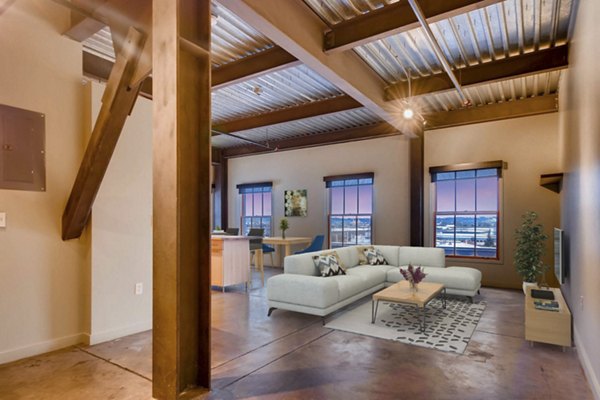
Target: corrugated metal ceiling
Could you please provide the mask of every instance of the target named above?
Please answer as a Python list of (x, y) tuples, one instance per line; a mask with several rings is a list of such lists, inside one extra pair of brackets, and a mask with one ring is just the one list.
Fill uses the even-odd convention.
[[(493, 5), (432, 24), (432, 30), (449, 62), (456, 69), (479, 64), (562, 44), (567, 42), (572, 18), (573, 0), (508, 0)], [(212, 91), (213, 120), (215, 124), (342, 95), (341, 91), (306, 66), (297, 65)], [(414, 79), (442, 72), (441, 66), (421, 29), (417, 28), (357, 47), (353, 50), (389, 84), (406, 80), (409, 76)], [(222, 6), (213, 3), (213, 11), (219, 17), (212, 34), (213, 66), (220, 66), (272, 47), (272, 42)], [(378, 123), (380, 119), (366, 109), (355, 109), (348, 111), (269, 126), (235, 133), (253, 140), (264, 141), (267, 135), (273, 140), (316, 134)], [(561, 72), (552, 72), (465, 88), (467, 94), (475, 106), (515, 100), (539, 95), (556, 93)], [(331, 26), (392, 3), (398, 0), (304, 0), (317, 14)], [(423, 114), (462, 108), (462, 102), (455, 91), (414, 97), (411, 101)], [(105, 28), (84, 43), (84, 49), (114, 61), (114, 56), (109, 28)], [(218, 147), (245, 145), (244, 141), (221, 135), (213, 138), (213, 144)]]
[(305, 65), (301, 65), (281, 70), (217, 90), (212, 92), (213, 121), (217, 124), (230, 120), (251, 115), (258, 114), (296, 105), (317, 101), (342, 95), (343, 93), (333, 85)]
[[(235, 61), (267, 49), (273, 47), (273, 43), (224, 7), (218, 5), (213, 3), (212, 13), (218, 18), (217, 23), (212, 27), (211, 44), (212, 64), (216, 67)], [(106, 27), (82, 43), (86, 51), (87, 51), (112, 61), (115, 59), (110, 29)]]
[[(340, 112), (299, 120), (237, 132), (235, 134), (242, 137), (263, 143), (296, 137), (316, 135), (329, 132), (333, 132), (351, 128), (372, 125), (381, 122), (380, 118), (365, 108), (361, 108)], [(212, 137), (212, 142), (213, 146), (223, 148), (248, 144), (232, 137), (222, 135)]]
[[(447, 59), (454, 68), (461, 68), (565, 43), (567, 38), (571, 16), (572, 0), (509, 0), (431, 24), (431, 28)], [(442, 68), (422, 29), (418, 28), (360, 46), (353, 49), (388, 83), (405, 81), (409, 76), (414, 79), (442, 72)], [(331, 25), (356, 17), (371, 9), (379, 8), (385, 3), (392, 3), (396, 1), (364, 0), (304, 0), (314, 11)]]

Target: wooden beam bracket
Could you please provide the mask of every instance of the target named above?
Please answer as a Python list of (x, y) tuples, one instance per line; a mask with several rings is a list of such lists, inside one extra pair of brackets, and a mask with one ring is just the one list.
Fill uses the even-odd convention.
[(139, 86), (130, 87), (130, 80), (136, 68), (146, 36), (134, 28), (130, 28), (126, 42), (118, 56), (115, 65), (112, 69), (102, 99), (102, 105), (74, 184), (62, 217), (62, 240), (74, 239), (80, 236), (90, 216), (93, 203), (108, 166), (124, 124), (127, 117), (131, 111), (139, 91)]

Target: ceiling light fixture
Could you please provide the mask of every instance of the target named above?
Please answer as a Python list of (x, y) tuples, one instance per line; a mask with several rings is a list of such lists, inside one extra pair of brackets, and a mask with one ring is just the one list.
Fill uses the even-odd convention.
[(220, 18), (219, 15), (215, 14), (211, 14), (211, 27), (215, 27), (218, 23)]
[(406, 119), (412, 119), (414, 116), (414, 112), (410, 107), (405, 109), (404, 109), (403, 113), (403, 117)]

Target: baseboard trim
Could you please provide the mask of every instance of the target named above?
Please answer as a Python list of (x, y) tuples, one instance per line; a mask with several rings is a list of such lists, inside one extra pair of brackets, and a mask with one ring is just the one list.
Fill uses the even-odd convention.
[(95, 333), (89, 334), (86, 333), (84, 342), (88, 345), (93, 345), (101, 343), (120, 338), (126, 336), (146, 331), (152, 329), (152, 321), (145, 321), (139, 323)]
[(21, 347), (0, 352), (0, 364), (3, 364), (34, 356), (45, 353), (57, 350), (85, 342), (86, 339), (84, 334), (80, 333), (79, 334), (71, 335), (36, 343)]
[(574, 340), (577, 352), (586, 377), (590, 386), (593, 395), (596, 400), (600, 400), (600, 384), (598, 380), (586, 350), (580, 338), (581, 338), (576, 328), (574, 328)]

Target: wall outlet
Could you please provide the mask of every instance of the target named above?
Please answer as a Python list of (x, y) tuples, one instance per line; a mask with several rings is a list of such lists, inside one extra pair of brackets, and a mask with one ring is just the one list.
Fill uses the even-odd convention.
[(584, 296), (580, 296), (579, 305), (580, 305), (580, 309), (583, 310), (584, 304)]
[(0, 228), (5, 228), (6, 226), (6, 213), (4, 212), (0, 212)]
[(135, 288), (135, 295), (139, 295), (143, 294), (143, 283), (136, 283)]

